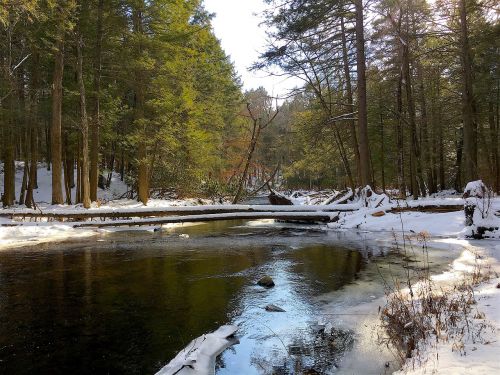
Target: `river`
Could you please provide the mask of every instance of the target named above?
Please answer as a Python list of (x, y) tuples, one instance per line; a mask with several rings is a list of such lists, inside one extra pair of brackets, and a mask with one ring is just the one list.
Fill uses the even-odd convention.
[[(225, 221), (158, 231), (126, 231), (108, 234), (85, 241), (46, 244), (0, 252), (0, 372), (8, 374), (41, 373), (60, 374), (154, 374), (192, 339), (223, 324), (231, 323), (240, 325), (239, 343), (225, 352), (218, 361), (217, 374), (302, 373), (307, 367), (321, 373), (334, 373), (352, 344), (354, 333), (338, 331), (338, 338), (343, 344), (334, 349), (318, 342), (318, 317), (325, 303), (345, 303), (345, 296), (340, 297), (347, 287), (353, 292), (352, 301), (362, 302), (383, 294), (382, 283), (378, 275), (384, 266), (401, 267), (403, 257), (364, 234), (357, 235), (319, 230), (313, 226), (287, 225), (265, 221)], [(270, 275), (277, 285), (267, 290), (255, 284), (262, 275)], [(270, 303), (283, 308), (286, 312), (268, 312), (263, 308)], [(444, 267), (449, 257), (441, 252), (435, 266)]]

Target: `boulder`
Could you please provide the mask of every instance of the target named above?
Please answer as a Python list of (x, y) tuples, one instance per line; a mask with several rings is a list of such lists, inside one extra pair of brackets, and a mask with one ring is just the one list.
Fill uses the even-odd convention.
[(263, 287), (270, 288), (275, 286), (275, 284), (272, 278), (271, 277), (266, 275), (267, 276), (264, 276), (260, 279), (259, 279), (257, 283), (258, 285)]

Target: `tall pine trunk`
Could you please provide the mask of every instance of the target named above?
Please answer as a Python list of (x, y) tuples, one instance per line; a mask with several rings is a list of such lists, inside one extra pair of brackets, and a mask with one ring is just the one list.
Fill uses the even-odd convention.
[(400, 73), (397, 86), (396, 98), (397, 118), (397, 140), (398, 154), (397, 158), (398, 178), (398, 187), (400, 192), (400, 196), (406, 198), (406, 188), (405, 167), (404, 138), (403, 115), (402, 86), (403, 76), (402, 78), (402, 73)]
[(51, 150), (52, 178), (52, 204), (64, 204), (61, 181), (62, 183), (62, 152), (61, 139), (62, 117), (62, 85), (64, 66), (64, 44), (63, 40), (58, 40), (56, 44), (56, 50), (53, 80), (52, 95), (52, 120), (50, 136)]
[(468, 32), (466, 0), (460, 0), (459, 4), (460, 26), (460, 53), (462, 68), (462, 108), (463, 130), (463, 141), (464, 173), (465, 183), (477, 179), (477, 133), (476, 124), (474, 118), (474, 100), (472, 82), (472, 66)]
[[(149, 167), (146, 142), (146, 134), (144, 114), (145, 98), (144, 79), (144, 75), (140, 67), (136, 69), (135, 76), (135, 111), (134, 115), (136, 124), (140, 129), (139, 134), (140, 139), (137, 152), (137, 167), (138, 171), (137, 182), (138, 200), (145, 205), (147, 204), (149, 197)], [(134, 9), (133, 14), (134, 33), (138, 33), (139, 39), (137, 48), (137, 52), (139, 56), (142, 54), (142, 47), (140, 39), (144, 33), (142, 21), (142, 13), (140, 9)]]
[(91, 145), (90, 148), (90, 169), (89, 173), (90, 191), (90, 197), (91, 201), (97, 201), (97, 193), (99, 170), (98, 166), (99, 154), (100, 130), (100, 101), (101, 81), (102, 59), (102, 43), (103, 25), (102, 21), (104, 0), (99, 0), (98, 4), (96, 46), (96, 53), (94, 79), (95, 102), (94, 115), (90, 130)]
[(25, 201), (25, 205), (30, 208), (35, 206), (33, 190), (37, 188), (37, 172), (38, 150), (38, 110), (39, 88), (40, 81), (39, 72), (39, 52), (34, 49), (33, 56), (33, 60), (31, 76), (30, 108), (29, 114), (30, 126), (29, 133), (30, 161), (29, 176)]
[(356, 29), (356, 54), (357, 76), (358, 121), (359, 141), (360, 165), (361, 185), (364, 186), (371, 184), (370, 169), (369, 144), (367, 123), (368, 125), (367, 110), (366, 83), (366, 66), (365, 51), (364, 28), (363, 5), (362, 0), (355, 0), (356, 22), (355, 31)]
[(81, 197), (84, 208), (90, 208), (91, 201), (90, 196), (89, 169), (89, 160), (88, 156), (89, 152), (88, 145), (88, 122), (86, 108), (86, 100), (85, 87), (83, 79), (83, 55), (82, 51), (83, 45), (83, 40), (81, 34), (79, 34), (77, 42), (77, 74), (80, 97), (80, 111), (81, 121), (80, 123), (82, 139), (82, 146), (81, 150), (82, 154), (81, 161), (82, 196)]
[[(351, 79), (350, 72), (348, 51), (347, 47), (346, 32), (344, 23), (344, 19), (345, 18), (341, 17), (341, 29), (342, 51), (343, 66), (345, 83), (346, 83), (346, 96), (348, 108), (348, 112), (353, 112), (354, 106)], [(362, 179), (361, 177), (360, 156), (358, 141), (356, 132), (355, 121), (353, 120), (349, 120), (349, 124), (351, 144), (354, 154), (356, 169), (357, 183), (360, 183)]]

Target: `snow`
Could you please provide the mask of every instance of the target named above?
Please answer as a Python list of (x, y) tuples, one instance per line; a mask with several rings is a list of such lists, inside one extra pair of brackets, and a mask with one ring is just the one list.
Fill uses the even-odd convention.
[(180, 351), (174, 359), (157, 373), (157, 375), (211, 375), (215, 374), (215, 358), (227, 348), (237, 342), (233, 335), (238, 331), (238, 326), (232, 325), (224, 325), (212, 333), (206, 334), (191, 341), (184, 349)]
[[(76, 239), (89, 237), (97, 234), (97, 231), (93, 230), (77, 230), (66, 224), (60, 223), (26, 223), (25, 225), (13, 227), (0, 227), (0, 250), (8, 248), (17, 247), (46, 242), (61, 241), (69, 239)], [(12, 221), (0, 218), (0, 225), (7, 224), (11, 224)]]
[(486, 188), (482, 180), (477, 180), (475, 181), (469, 182), (466, 186), (464, 191), (464, 195), (470, 197), (476, 197), (480, 198), (484, 197), (484, 196), (486, 192)]
[(402, 232), (413, 233), (425, 232), (434, 237), (458, 237), (464, 228), (464, 215), (462, 211), (443, 213), (409, 212), (395, 213), (387, 213), (379, 218), (371, 215), (377, 212), (383, 211), (383, 209), (372, 209), (353, 213), (349, 213), (343, 214), (342, 218), (336, 223), (329, 223), (328, 227), (334, 229), (356, 229), (373, 232), (385, 231), (386, 232)]
[(466, 374), (471, 375), (500, 374), (500, 363), (497, 358), (500, 351), (500, 287), (500, 280), (498, 276), (500, 272), (500, 245), (492, 241), (475, 242), (473, 247), (470, 242), (461, 240), (461, 244), (467, 246), (460, 256), (452, 264), (450, 270), (439, 275), (434, 276), (433, 279), (441, 284), (449, 284), (460, 281), (464, 275), (471, 272), (478, 257), (483, 268), (491, 268), (493, 278), (475, 288), (475, 295), (477, 303), (473, 310), (483, 313), (485, 317), (484, 321), (488, 327), (481, 335), (482, 339), (473, 343), (470, 337), (465, 337), (463, 351), (453, 351), (451, 342), (441, 340), (435, 345), (426, 347), (423, 355), (428, 360), (419, 366), (414, 366), (411, 361), (407, 361), (401, 370), (397, 374), (419, 375), (428, 374)]
[[(48, 204), (52, 199), (50, 185), (51, 187), (52, 176), (51, 171), (48, 171), (45, 163), (39, 163), (37, 172), (38, 189), (34, 190), (34, 199), (37, 204)], [(98, 188), (98, 199), (105, 202), (122, 197), (127, 191), (127, 187), (125, 183), (120, 180), (119, 174), (113, 173), (111, 181), (110, 188), (105, 190)], [(15, 195), (16, 199), (19, 199), (23, 177), (24, 161), (16, 161)], [(0, 163), (0, 191), (3, 191), (4, 182), (3, 179), (3, 163)], [(72, 189), (72, 201), (75, 202), (76, 189)], [(76, 178), (77, 173), (76, 168), (74, 172)], [(64, 182), (62, 178), (62, 186), (64, 186)]]
[[(196, 198), (171, 200), (151, 199), (146, 206), (134, 200), (115, 198), (122, 196), (128, 188), (114, 175), (110, 190), (99, 190), (99, 197), (102, 203), (87, 210), (78, 205), (50, 205), (50, 190), (51, 174), (42, 167), (39, 171), (39, 189), (34, 193), (38, 208), (35, 212), (20, 205), (0, 213), (13, 213), (41, 212), (46, 213), (108, 213), (119, 212), (134, 218), (134, 213), (148, 212), (177, 213), (183, 212), (183, 216), (170, 216), (153, 219), (147, 218), (150, 225), (139, 230), (151, 230), (155, 223), (170, 219), (198, 221), (217, 217), (231, 219), (239, 210), (238, 216), (251, 218), (258, 215), (262, 218), (292, 215), (308, 217), (320, 214), (339, 219), (322, 227), (326, 230), (355, 231), (384, 233), (387, 242), (402, 234), (425, 233), (432, 238), (432, 247), (445, 247), (462, 248), (460, 256), (452, 262), (448, 271), (433, 277), (435, 282), (444, 285), (452, 283), (471, 271), (472, 265), (477, 259), (475, 254), (480, 254), (483, 265), (492, 269), (494, 278), (476, 287), (477, 309), (485, 314), (485, 318), (492, 330), (484, 333), (485, 341), (480, 343), (465, 342), (466, 356), (451, 350), (451, 343), (442, 342), (427, 348), (425, 354), (430, 359), (418, 367), (407, 361), (400, 373), (411, 374), (443, 373), (448, 374), (493, 374), (500, 373), (498, 358), (500, 351), (500, 288), (496, 288), (500, 281), (500, 244), (492, 240), (470, 241), (465, 238), (478, 226), (500, 227), (500, 198), (486, 194), (481, 181), (475, 181), (467, 185), (465, 198), (461, 198), (456, 192), (442, 193), (424, 199), (399, 201), (391, 200), (384, 194), (368, 194), (365, 188), (362, 198), (348, 204), (339, 204), (339, 200), (327, 205), (311, 205), (325, 200), (321, 197), (312, 198), (303, 192), (294, 194), (294, 206), (246, 205), (214, 205), (209, 201)], [(75, 222), (33, 221), (20, 222), (13, 219), (0, 217), (0, 249), (43, 242), (83, 238), (104, 233), (108, 230), (88, 228), (74, 228)], [(213, 373), (213, 359), (233, 341), (226, 339), (238, 328), (230, 325), (195, 340), (165, 367), (159, 374), (208, 374)], [(388, 357), (390, 353), (385, 352), (377, 354), (370, 352), (368, 342), (373, 339), (373, 328), (376, 324), (377, 315), (372, 313), (384, 303), (383, 298), (375, 298), (372, 302), (356, 305), (345, 311), (353, 314), (352, 325), (357, 325), (366, 331), (364, 336), (366, 342), (361, 342), (349, 356), (351, 365), (346, 372), (357, 373), (355, 355)], [(391, 212), (395, 208), (426, 206), (460, 206), (468, 203), (475, 205), (474, 220), (475, 227), (465, 227), (464, 211), (430, 213), (417, 211)], [(18, 197), (22, 174), (22, 163), (17, 162), (16, 194)], [(112, 221), (116, 224), (140, 223), (141, 219)], [(360, 320), (359, 315), (371, 312), (372, 316)], [(190, 239), (187, 235), (180, 234), (181, 238)], [(187, 215), (191, 211), (197, 215)], [(0, 178), (0, 191), (3, 183)]]

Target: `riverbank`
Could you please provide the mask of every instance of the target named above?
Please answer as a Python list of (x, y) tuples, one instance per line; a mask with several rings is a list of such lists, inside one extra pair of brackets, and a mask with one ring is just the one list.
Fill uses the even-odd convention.
[[(295, 214), (297, 219), (316, 216), (332, 220), (326, 227), (333, 230), (357, 230), (373, 232), (403, 232), (414, 233), (425, 232), (434, 237), (458, 238), (463, 237), (464, 223), (464, 214), (460, 208), (464, 203), (463, 199), (454, 197), (444, 198), (431, 198), (415, 201), (389, 201), (383, 204), (386, 198), (373, 196), (365, 207), (359, 202), (348, 204), (281, 206), (257, 205), (253, 206), (218, 204), (200, 198), (163, 200), (153, 199), (145, 206), (135, 201), (127, 199), (113, 200), (101, 205), (95, 205), (87, 210), (80, 205), (53, 205), (40, 203), (35, 210), (20, 206), (0, 211), (0, 248), (19, 246), (41, 242), (60, 241), (66, 238), (80, 238), (105, 233), (99, 226), (107, 226), (106, 231), (124, 230), (114, 227), (123, 226), (137, 226), (139, 230), (159, 230), (165, 222), (171, 222), (167, 227), (172, 226), (175, 221), (189, 222), (189, 217), (179, 217), (179, 215), (196, 215), (196, 221), (211, 220), (244, 219), (244, 215), (260, 212), (259, 216), (279, 216), (272, 212), (281, 212), (291, 220)], [(500, 199), (496, 198), (492, 202), (492, 211), (498, 211), (500, 207)], [(422, 207), (425, 211), (430, 208), (431, 212), (421, 212)]]
[[(372, 374), (410, 374), (414, 375), (427, 374), (491, 374), (500, 372), (497, 356), (500, 349), (500, 275), (500, 244), (496, 241), (472, 241), (434, 238), (428, 240), (429, 254), (427, 259), (431, 264), (437, 262), (436, 256), (449, 256), (449, 266), (443, 269), (430, 271), (432, 286), (439, 290), (452, 290), (471, 278), (479, 267), (485, 278), (473, 288), (476, 301), (471, 308), (471, 322), (480, 327), (480, 335), (464, 333), (463, 338), (439, 336), (434, 336), (418, 347), (413, 356), (402, 363), (396, 350), (392, 345), (387, 346), (386, 333), (383, 328), (380, 314), (387, 302), (387, 296), (377, 287), (376, 278), (382, 278), (390, 285), (397, 280), (404, 282), (407, 275), (399, 273), (396, 266), (387, 268), (374, 265), (367, 272), (365, 277), (339, 291), (319, 298), (326, 304), (322, 310), (323, 324), (329, 324), (340, 329), (347, 329), (355, 332), (355, 343), (351, 351), (346, 354), (337, 373), (346, 375), (355, 373)], [(423, 259), (420, 246), (413, 235), (413, 258), (408, 266), (418, 268)], [(372, 293), (372, 300), (367, 302), (357, 300), (356, 291), (360, 286)]]
[[(495, 275), (500, 273), (500, 245), (494, 241), (469, 241), (464, 239), (464, 211), (444, 212), (391, 212), (392, 205), (382, 205), (377, 207), (342, 213), (336, 222), (317, 227), (327, 232), (344, 232), (348, 243), (362, 240), (389, 249), (395, 240), (402, 242), (402, 234), (413, 236), (421, 232), (430, 238), (429, 246), (434, 250), (439, 249), (449, 257), (449, 268), (435, 273), (432, 278), (438, 283), (448, 285), (459, 280), (472, 271), (470, 261), (479, 262), (485, 267), (490, 267)], [(354, 346), (341, 361), (338, 369), (340, 373), (391, 373), (400, 368), (400, 364), (391, 350), (380, 345), (374, 345), (381, 334), (379, 310), (385, 303), (386, 298), (380, 285), (369, 280), (356, 280), (357, 286), (346, 285), (341, 291), (336, 292), (335, 303), (330, 305), (326, 296), (323, 301), (327, 303), (321, 312), (325, 325), (330, 322), (339, 328), (355, 332)], [(464, 346), (467, 355), (452, 351), (451, 344), (445, 342), (422, 349), (420, 356), (427, 359), (417, 364), (413, 360), (403, 364), (401, 371), (405, 373), (453, 372), (463, 369), (472, 374), (498, 371), (493, 355), (500, 349), (497, 345), (500, 340), (500, 295), (496, 287), (500, 280), (493, 275), (491, 280), (475, 287), (477, 297), (477, 309), (484, 313), (484, 320), (492, 328), (482, 345), (465, 341)], [(0, 228), (0, 248), (10, 248), (45, 242), (76, 240), (93, 236), (103, 236), (121, 230), (130, 231), (130, 228), (118, 229), (73, 229), (75, 222), (25, 221), (19, 226), (4, 226)], [(135, 212), (173, 207), (205, 207), (206, 201), (192, 199), (188, 200), (154, 200), (146, 207), (134, 201), (128, 200), (112, 201), (105, 205), (93, 207), (90, 211), (95, 213), (112, 211)], [(39, 208), (43, 212), (66, 213), (90, 212), (78, 206), (62, 207), (46, 205)], [(455, 205), (464, 203), (461, 198), (425, 199), (427, 205)], [(373, 291), (373, 299), (356, 302), (354, 288)], [(134, 229), (141, 231), (156, 231), (184, 226), (180, 224), (164, 226), (147, 226)], [(0, 224), (18, 224), (18, 220), (2, 218)], [(499, 200), (494, 199), (491, 207), (498, 210)], [(422, 204), (423, 200), (419, 202), (409, 201), (408, 206)], [(28, 212), (23, 208), (15, 208), (16, 213)], [(360, 356), (368, 360), (359, 361)], [(361, 234), (351, 236), (350, 232)], [(339, 303), (343, 298), (345, 303)]]

